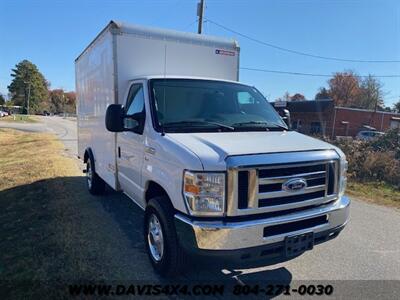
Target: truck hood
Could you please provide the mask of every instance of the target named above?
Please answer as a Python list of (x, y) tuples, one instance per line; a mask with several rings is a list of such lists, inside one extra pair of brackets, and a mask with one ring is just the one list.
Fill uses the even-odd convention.
[(314, 138), (292, 131), (287, 132), (223, 132), (201, 133), (170, 133), (167, 135), (197, 155), (201, 161), (205, 170), (225, 170), (225, 158), (234, 155), (262, 154), (266, 153), (287, 152), (315, 150), (337, 149), (332, 145)]

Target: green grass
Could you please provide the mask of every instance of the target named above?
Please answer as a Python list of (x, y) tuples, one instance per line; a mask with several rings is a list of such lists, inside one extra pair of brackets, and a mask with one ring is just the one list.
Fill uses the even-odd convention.
[(38, 122), (38, 120), (35, 116), (21, 115), (12, 115), (10, 116), (2, 117), (1, 116), (0, 121), (7, 122), (26, 123), (34, 123)]
[(346, 194), (368, 202), (400, 208), (400, 190), (388, 184), (381, 182), (358, 182), (350, 179), (346, 190)]

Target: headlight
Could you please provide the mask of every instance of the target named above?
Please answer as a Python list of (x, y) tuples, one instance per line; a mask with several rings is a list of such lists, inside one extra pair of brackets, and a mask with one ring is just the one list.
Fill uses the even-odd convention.
[(225, 207), (225, 173), (218, 173), (198, 172), (184, 171), (183, 193), (188, 207), (191, 214), (199, 216), (219, 216), (223, 215)]
[(340, 161), (340, 171), (339, 190), (339, 197), (343, 196), (346, 188), (347, 182), (347, 175), (348, 163), (345, 157), (343, 157)]

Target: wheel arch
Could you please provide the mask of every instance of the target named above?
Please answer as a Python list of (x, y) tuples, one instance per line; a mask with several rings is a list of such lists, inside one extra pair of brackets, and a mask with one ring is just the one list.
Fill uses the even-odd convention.
[(171, 199), (167, 192), (165, 188), (164, 188), (158, 183), (152, 180), (149, 180), (146, 185), (145, 196), (145, 200), (146, 204), (148, 203), (150, 199), (157, 197), (161, 197), (163, 196), (167, 197), (169, 201), (172, 206), (173, 207)]

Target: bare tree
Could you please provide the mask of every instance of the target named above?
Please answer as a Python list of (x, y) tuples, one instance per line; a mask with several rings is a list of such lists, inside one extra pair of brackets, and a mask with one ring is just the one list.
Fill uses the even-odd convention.
[(329, 91), (324, 87), (320, 87), (318, 91), (316, 95), (315, 94), (315, 99), (318, 100), (330, 99), (331, 98), (330, 95)]
[(300, 94), (301, 93), (297, 93), (292, 96), (290, 98), (291, 101), (301, 101), (306, 100), (304, 95)]
[(400, 98), (399, 101), (393, 105), (394, 110), (396, 110), (396, 112), (400, 113)]
[(383, 109), (384, 105), (383, 98), (384, 94), (382, 88), (383, 87), (382, 83), (371, 75), (363, 79), (360, 86), (361, 91), (355, 103), (357, 107), (368, 109), (372, 109), (376, 110), (379, 108)]

